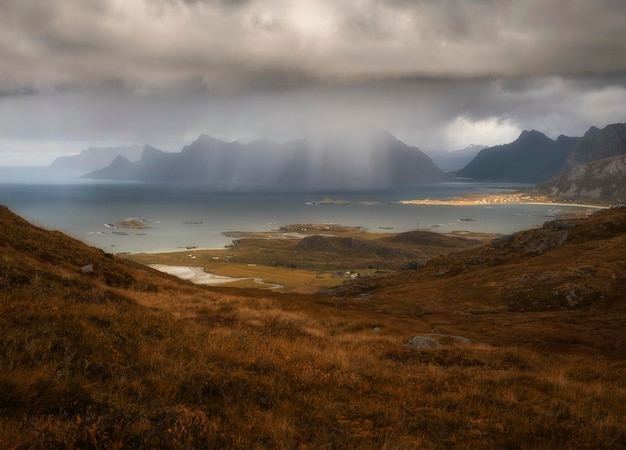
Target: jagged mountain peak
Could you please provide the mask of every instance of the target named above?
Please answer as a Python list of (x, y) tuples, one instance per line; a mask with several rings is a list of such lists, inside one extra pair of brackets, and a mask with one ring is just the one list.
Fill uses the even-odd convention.
[(568, 140), (575, 139), (579, 139), (577, 138), (561, 134), (557, 137), (556, 142), (562, 142)]
[(146, 144), (143, 148), (141, 156), (141, 160), (144, 160), (156, 157), (159, 157), (167, 153), (154, 147)]
[(591, 126), (588, 131), (585, 132), (584, 137), (593, 137), (599, 133), (601, 131), (600, 128), (599, 128), (595, 126)]
[(608, 125), (601, 130), (595, 127), (591, 127), (577, 144), (571, 151), (563, 166), (562, 172), (567, 172), (582, 164), (597, 160), (626, 154), (626, 123), (616, 123)]
[(131, 161), (125, 157), (121, 155), (118, 155), (112, 162), (110, 167), (118, 167), (126, 166), (132, 163), (131, 162)]
[(533, 130), (523, 130), (519, 136), (517, 140), (529, 139), (534, 138), (545, 138), (549, 139), (545, 134), (536, 130), (532, 129)]
[(220, 142), (224, 142), (208, 134), (203, 133), (199, 135), (199, 137), (194, 141), (193, 141), (191, 145), (193, 145), (197, 143), (205, 143)]

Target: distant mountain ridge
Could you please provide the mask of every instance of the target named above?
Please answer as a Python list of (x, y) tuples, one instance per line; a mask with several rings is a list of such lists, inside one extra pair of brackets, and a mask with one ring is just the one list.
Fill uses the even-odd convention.
[(571, 149), (578, 142), (579, 138), (560, 135), (556, 141), (551, 139), (541, 132), (534, 130), (529, 131), (524, 130), (516, 140), (508, 144), (491, 147), (481, 150), (475, 158), (466, 166), (455, 174), (459, 177), (488, 181), (527, 182), (532, 183), (548, 179), (557, 174), (565, 162)]
[(245, 144), (237, 142), (225, 142), (204, 134), (177, 153), (166, 153), (152, 147), (146, 146), (139, 161), (133, 162), (121, 156), (115, 159), (110, 166), (87, 174), (84, 178), (128, 180), (193, 184), (216, 189), (283, 189), (316, 190), (343, 189), (347, 190), (384, 189), (447, 180), (446, 176), (425, 153), (416, 147), (408, 146), (386, 131), (377, 129), (368, 129), (349, 136), (337, 133), (315, 138), (304, 138), (282, 144), (267, 140), (260, 140)]
[(428, 156), (432, 159), (435, 164), (445, 172), (458, 171), (467, 165), (479, 152), (488, 147), (483, 145), (476, 145), (472, 144), (462, 149), (448, 152), (441, 151), (431, 152), (427, 152)]
[(82, 150), (78, 155), (62, 156), (55, 159), (49, 167), (56, 169), (64, 169), (80, 171), (91, 171), (106, 167), (111, 164), (117, 156), (122, 156), (129, 160), (134, 161), (138, 160), (142, 153), (144, 146), (138, 145), (133, 146), (107, 147), (92, 147)]

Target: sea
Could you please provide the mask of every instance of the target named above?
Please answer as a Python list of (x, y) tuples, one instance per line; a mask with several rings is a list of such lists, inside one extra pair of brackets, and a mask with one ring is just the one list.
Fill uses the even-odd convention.
[[(446, 205), (410, 205), (397, 203), (402, 200), (425, 199), (447, 199), (453, 196), (482, 193), (486, 194), (513, 191), (530, 187), (522, 184), (458, 182), (439, 183), (398, 190), (346, 192), (211, 192), (198, 187), (132, 182), (108, 182), (58, 177), (51, 179), (45, 177), (22, 179), (5, 170), (0, 172), (0, 203), (37, 226), (60, 231), (109, 253), (165, 252), (199, 248), (223, 248), (232, 243), (234, 238), (223, 233), (237, 231), (249, 232), (277, 230), (282, 226), (290, 224), (336, 224), (361, 227), (370, 233), (401, 232), (420, 229), (446, 233), (456, 231), (508, 234), (516, 231), (537, 227), (565, 211), (578, 210), (581, 206), (532, 205), (520, 204), (456, 206)], [(146, 229), (119, 228), (114, 225), (128, 219), (141, 220)], [(348, 201), (349, 205), (314, 204), (326, 198)]]

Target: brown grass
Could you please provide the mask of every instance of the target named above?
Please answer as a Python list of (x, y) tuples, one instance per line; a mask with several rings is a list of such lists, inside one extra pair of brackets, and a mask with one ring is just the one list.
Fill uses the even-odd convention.
[[(436, 305), (426, 292), (421, 299), (408, 283), (404, 294), (413, 296), (413, 303), (381, 293), (379, 299), (340, 299), (311, 295), (281, 294), (251, 290), (199, 288), (91, 250), (63, 236), (32, 228), (3, 211), (0, 237), (0, 448), (385, 448), (389, 449), (488, 448), (626, 448), (626, 365), (623, 353), (609, 350), (604, 342), (579, 354), (574, 347), (545, 347), (528, 342), (521, 322), (532, 323), (527, 334), (550, 335), (549, 327), (558, 323), (562, 333), (580, 332), (583, 342), (601, 326), (584, 320), (601, 320), (624, 311), (608, 303), (573, 311), (460, 315), (445, 302)], [(408, 337), (430, 331), (432, 319), (442, 331), (473, 337), (474, 344), (450, 343), (435, 349), (417, 350), (404, 345)], [(78, 266), (94, 262), (96, 273), (82, 273)], [(621, 332), (623, 323), (609, 321), (604, 326)], [(51, 262), (41, 260), (42, 252), (50, 255)]]

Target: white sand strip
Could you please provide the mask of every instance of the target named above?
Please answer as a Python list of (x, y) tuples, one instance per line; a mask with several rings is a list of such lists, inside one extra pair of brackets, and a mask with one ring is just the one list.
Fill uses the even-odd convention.
[(230, 283), (232, 282), (245, 280), (248, 278), (237, 278), (217, 275), (205, 272), (204, 268), (200, 267), (182, 266), (173, 266), (158, 264), (151, 264), (150, 267), (160, 271), (197, 284), (206, 285), (216, 285)]

